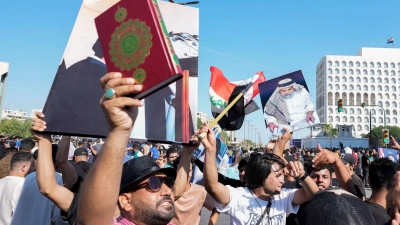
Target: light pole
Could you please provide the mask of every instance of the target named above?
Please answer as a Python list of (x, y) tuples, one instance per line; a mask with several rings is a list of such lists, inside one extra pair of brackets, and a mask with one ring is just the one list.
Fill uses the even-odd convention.
[[(250, 138), (250, 122), (252, 121), (248, 121), (248, 134)], [(246, 142), (246, 147), (248, 147), (248, 145), (249, 145), (247, 141)]]
[(256, 148), (257, 146), (257, 135), (258, 131), (257, 133), (258, 128), (255, 128), (254, 137), (254, 141)]
[(253, 129), (254, 125), (250, 125), (251, 127), (251, 134), (249, 138), (251, 142), (253, 142), (252, 139)]

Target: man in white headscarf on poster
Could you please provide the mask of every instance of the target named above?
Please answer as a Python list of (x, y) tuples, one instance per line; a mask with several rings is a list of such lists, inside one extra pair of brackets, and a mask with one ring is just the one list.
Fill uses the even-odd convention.
[(290, 126), (294, 130), (304, 128), (319, 123), (317, 115), (315, 111), (315, 107), (310, 94), (305, 87), (295, 82), (289, 77), (278, 82), (277, 87), (267, 102), (264, 109), (264, 116), (266, 124), (270, 131), (274, 133), (274, 129), (278, 129), (280, 125)]

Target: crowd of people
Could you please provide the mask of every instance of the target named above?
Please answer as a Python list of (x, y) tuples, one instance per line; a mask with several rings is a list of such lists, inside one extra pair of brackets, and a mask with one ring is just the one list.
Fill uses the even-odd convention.
[[(129, 136), (135, 123), (138, 107), (144, 106), (142, 101), (126, 96), (141, 91), (141, 86), (135, 84), (133, 78), (122, 78), (120, 73), (107, 73), (100, 81), (105, 92), (111, 88), (113, 95), (104, 95), (100, 102), (110, 127), (109, 133), (105, 140), (85, 139), (77, 143), (76, 148), (71, 149), (71, 137), (55, 138), (46, 132), (46, 116), (38, 112), (31, 129), (34, 138), (18, 139), (9, 137), (5, 134), (0, 136), (0, 224), (27, 225), (32, 224), (77, 224), (81, 225), (104, 224), (133, 225), (199, 224), (202, 210), (211, 210), (210, 224), (217, 224), (219, 213), (230, 215), (231, 224), (263, 225), (269, 224), (400, 224), (400, 175), (397, 164), (390, 158), (378, 158), (376, 152), (363, 149), (324, 149), (319, 145), (314, 149), (284, 149), (291, 136), (288, 130), (275, 141), (273, 148), (229, 149), (226, 158), (228, 162), (217, 165), (216, 157), (218, 153), (214, 132), (205, 123), (194, 135), (190, 144), (182, 146), (129, 142)], [(221, 172), (221, 165), (238, 168), (238, 179), (234, 179)], [(203, 174), (202, 185), (192, 182), (193, 168), (198, 167)], [(204, 161), (194, 158), (193, 153), (201, 143), (204, 147)], [(391, 147), (400, 151), (400, 145), (392, 138)], [(365, 188), (371, 188), (371, 197), (366, 196)]]

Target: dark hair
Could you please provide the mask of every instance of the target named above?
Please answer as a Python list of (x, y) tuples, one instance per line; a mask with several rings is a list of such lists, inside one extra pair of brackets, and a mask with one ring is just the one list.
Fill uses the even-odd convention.
[(248, 150), (243, 150), (243, 154), (248, 152)]
[(18, 152), (14, 154), (11, 160), (10, 167), (11, 170), (15, 169), (16, 165), (17, 164), (21, 162), (31, 162), (33, 156), (32, 155), (30, 152)]
[(380, 158), (375, 160), (369, 165), (369, 176), (370, 186), (377, 189), (380, 189), (384, 187), (387, 189), (390, 189), (394, 180), (394, 175), (396, 174), (398, 166), (394, 162), (387, 158)]
[(169, 154), (176, 153), (178, 152), (176, 148), (174, 147), (170, 148), (166, 151), (166, 156), (168, 157), (171, 155)]
[(35, 146), (35, 142), (30, 138), (26, 138), (22, 140), (21, 139), (20, 147), (20, 151), (28, 151), (32, 150)]
[(329, 172), (332, 179), (333, 168), (332, 165), (327, 165), (323, 167), (317, 167), (317, 168), (312, 166), (312, 163), (310, 163), (307, 168), (307, 172), (310, 176), (313, 171), (317, 172), (325, 169), (327, 169)]
[(104, 57), (100, 43), (99, 39), (98, 38), (92, 48), (92, 50), (93, 50), (95, 54), (93, 54), (99, 58), (103, 58)]
[(251, 157), (247, 165), (246, 169), (245, 178), (247, 186), (250, 189), (254, 189), (262, 186), (266, 178), (268, 177), (272, 170), (272, 165), (274, 164), (278, 164), (281, 168), (285, 167), (281, 159), (276, 155), (271, 153), (267, 153), (261, 156)]
[(18, 149), (14, 148), (7, 148), (5, 151), (5, 156), (7, 156), (11, 154), (14, 154), (18, 152)]

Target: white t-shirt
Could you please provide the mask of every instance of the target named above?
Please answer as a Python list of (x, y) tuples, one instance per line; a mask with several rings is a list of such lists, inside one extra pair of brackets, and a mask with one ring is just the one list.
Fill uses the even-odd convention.
[[(264, 211), (269, 202), (261, 200), (251, 193), (247, 187), (234, 188), (228, 185), (227, 184), (230, 194), (230, 203), (224, 208), (216, 202), (215, 206), (218, 211), (227, 213), (231, 217), (230, 224), (239, 225), (255, 225)], [(269, 215), (267, 213), (260, 225), (286, 225), (286, 216), (292, 213), (297, 213), (300, 206), (293, 206), (292, 201), (295, 193), (298, 189), (287, 189), (283, 188), (280, 194), (272, 196), (272, 203)]]
[(229, 157), (226, 153), (218, 166), (218, 173), (223, 174), (221, 175), (227, 176), (227, 169), (229, 165), (228, 166), (229, 162)]
[(0, 224), (10, 224), (12, 219), (13, 211), (16, 205), (21, 192), (21, 190), (25, 180), (26, 179), (21, 177), (15, 176), (7, 176), (1, 179), (0, 180)]

